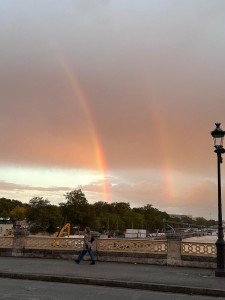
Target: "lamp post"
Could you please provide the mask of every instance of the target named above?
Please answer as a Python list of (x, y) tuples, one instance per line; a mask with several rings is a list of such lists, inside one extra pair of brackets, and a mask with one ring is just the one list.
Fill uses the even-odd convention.
[(222, 154), (225, 153), (225, 149), (223, 147), (223, 140), (225, 133), (220, 127), (220, 123), (215, 123), (216, 127), (211, 133), (212, 136), (214, 140), (215, 153), (217, 153), (217, 157), (218, 179), (218, 238), (216, 242), (217, 254), (217, 267), (215, 272), (215, 276), (218, 277), (225, 277), (225, 246), (223, 229), (222, 216), (222, 212), (221, 191), (221, 178), (220, 165), (222, 162)]

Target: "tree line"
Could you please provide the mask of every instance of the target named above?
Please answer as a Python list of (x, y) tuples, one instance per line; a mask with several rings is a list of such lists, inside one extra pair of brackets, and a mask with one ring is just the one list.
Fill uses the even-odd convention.
[(30, 227), (30, 231), (33, 233), (40, 231), (51, 233), (55, 233), (67, 223), (71, 224), (71, 235), (77, 230), (83, 230), (87, 225), (93, 230), (103, 233), (111, 231), (122, 235), (127, 228), (147, 229), (150, 233), (159, 230), (163, 230), (163, 219), (170, 221), (191, 223), (196, 225), (211, 226), (217, 223), (213, 220), (207, 220), (201, 217), (197, 218), (195, 221), (186, 217), (182, 220), (176, 218), (172, 218), (166, 213), (155, 208), (150, 204), (140, 207), (131, 208), (129, 203), (119, 202), (108, 203), (100, 201), (90, 205), (81, 189), (77, 189), (65, 194), (65, 202), (59, 203), (59, 205), (52, 205), (49, 200), (42, 197), (34, 197), (27, 204), (17, 200), (12, 200), (4, 198), (0, 198), (0, 218), (9, 218), (13, 222), (26, 219)]

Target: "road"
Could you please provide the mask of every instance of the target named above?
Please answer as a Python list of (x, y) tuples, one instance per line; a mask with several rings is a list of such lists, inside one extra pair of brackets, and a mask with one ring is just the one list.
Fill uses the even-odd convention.
[(113, 300), (119, 298), (125, 300), (143, 300), (147, 299), (156, 300), (207, 300), (223, 299), (222, 298), (202, 296), (193, 296), (180, 294), (166, 293), (121, 288), (116, 288), (104, 287), (81, 285), (57, 283), (34, 281), (25, 280), (5, 279), (0, 278), (0, 299), (9, 300), (68, 300), (72, 299), (81, 300)]

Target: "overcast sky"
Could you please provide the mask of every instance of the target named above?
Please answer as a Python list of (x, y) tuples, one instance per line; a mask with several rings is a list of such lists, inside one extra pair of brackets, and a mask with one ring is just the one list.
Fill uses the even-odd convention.
[[(34, 196), (43, 196), (55, 204), (63, 201), (65, 193), (80, 187), (90, 203), (97, 201), (129, 201), (132, 207), (148, 204), (171, 213), (183, 213), (217, 219), (217, 181), (216, 158), (210, 133), (215, 127), (214, 123), (220, 121), (225, 129), (225, 0), (217, 0), (38, 0), (1, 0), (0, 5), (0, 148), (0, 196), (27, 202)], [(221, 164), (223, 193), (225, 198), (225, 173)]]

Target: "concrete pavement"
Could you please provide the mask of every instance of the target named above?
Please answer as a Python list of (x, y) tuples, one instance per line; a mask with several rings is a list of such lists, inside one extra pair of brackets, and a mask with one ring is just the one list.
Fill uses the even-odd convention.
[(75, 300), (113, 300), (117, 299), (128, 300), (208, 300), (223, 299), (219, 297), (217, 298), (210, 296), (192, 295), (190, 299), (190, 295), (157, 292), (148, 290), (133, 289), (88, 285), (70, 284), (64, 283), (48, 282), (25, 280), (20, 280), (4, 278), (0, 278), (0, 299), (9, 300)]
[(83, 261), (78, 265), (72, 260), (41, 259), (35, 258), (0, 257), (0, 277), (4, 278), (26, 279), (33, 280), (57, 282), (83, 284), (131, 288), (156, 291), (178, 293), (225, 297), (225, 278), (219, 278), (214, 276), (214, 270), (208, 269), (173, 267), (150, 265), (103, 262), (96, 262), (96, 265), (90, 265), (88, 261)]

